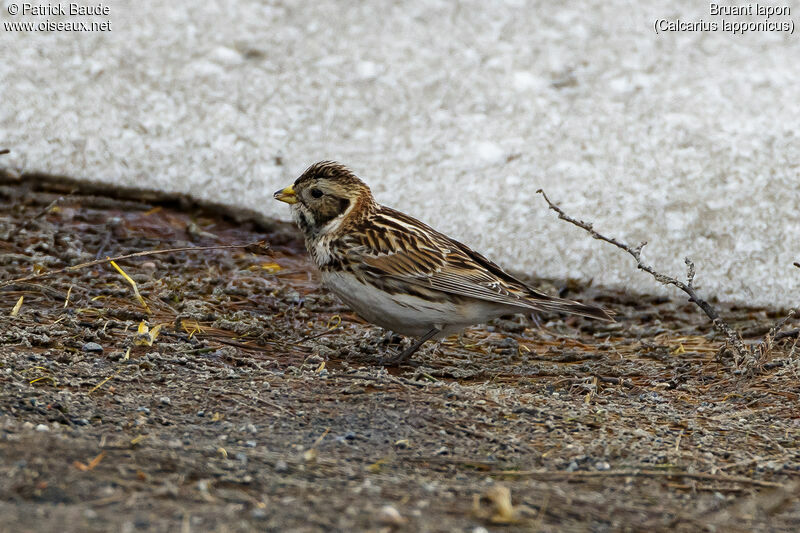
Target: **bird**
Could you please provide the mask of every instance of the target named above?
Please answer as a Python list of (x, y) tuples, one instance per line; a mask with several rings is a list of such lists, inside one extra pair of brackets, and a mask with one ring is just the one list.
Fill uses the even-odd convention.
[(274, 193), (274, 198), (290, 205), (293, 220), (302, 232), (309, 255), (319, 271), (322, 284), (363, 319), (392, 332), (417, 339), (406, 349), (380, 362), (390, 365), (405, 363), (427, 340), (443, 338), (461, 331), (470, 325), (481, 324), (504, 315), (535, 312), (560, 312), (614, 322), (613, 312), (602, 308), (548, 295), (530, 287), (472, 249), (406, 214), (377, 202), (368, 186), (343, 164), (333, 161), (321, 161), (311, 165), (292, 184)]

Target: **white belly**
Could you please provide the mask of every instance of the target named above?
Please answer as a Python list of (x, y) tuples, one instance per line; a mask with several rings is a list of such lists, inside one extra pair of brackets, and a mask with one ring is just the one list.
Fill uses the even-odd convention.
[(442, 302), (428, 301), (413, 295), (403, 294), (389, 294), (370, 285), (361, 283), (356, 277), (348, 273), (328, 273), (322, 272), (322, 283), (364, 319), (372, 323), (402, 335), (420, 337), (434, 328), (443, 330), (442, 336), (457, 332), (469, 325), (479, 323), (510, 312), (488, 302), (474, 301), (467, 303)]

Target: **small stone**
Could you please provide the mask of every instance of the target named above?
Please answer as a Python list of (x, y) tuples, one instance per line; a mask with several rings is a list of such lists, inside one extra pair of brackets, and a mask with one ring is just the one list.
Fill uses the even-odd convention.
[(171, 399), (167, 396), (162, 396), (159, 401), (163, 405), (171, 405)]
[(408, 521), (392, 506), (386, 505), (379, 510), (377, 517), (378, 521), (383, 524), (395, 526), (399, 526), (404, 524)]
[(254, 448), (257, 446), (257, 442), (254, 440), (249, 440), (245, 442), (245, 446), (250, 448)]
[(237, 452), (235, 455), (235, 459), (240, 462), (244, 464), (248, 463), (248, 458), (246, 454), (242, 452)]
[(274, 471), (277, 473), (283, 473), (287, 472), (289, 468), (287, 463), (283, 460), (279, 460), (275, 463), (274, 467)]
[(85, 426), (90, 424), (90, 422), (88, 419), (84, 418), (81, 418), (76, 420), (75, 419), (74, 423), (80, 426)]
[(144, 414), (149, 414), (150, 412), (149, 408), (142, 406), (141, 406), (137, 408), (137, 412), (140, 412)]
[(323, 362), (325, 362), (323, 358), (317, 354), (312, 354), (306, 358), (305, 362), (310, 365), (318, 365)]
[(82, 347), (82, 351), (90, 353), (101, 353), (104, 351), (103, 347), (99, 344), (95, 342), (86, 342)]
[(35, 428), (36, 431), (41, 432), (49, 432), (50, 430), (49, 426), (45, 424), (38, 424)]
[(600, 461), (595, 464), (595, 468), (600, 471), (606, 471), (610, 469), (610, 466), (608, 462), (602, 461)]

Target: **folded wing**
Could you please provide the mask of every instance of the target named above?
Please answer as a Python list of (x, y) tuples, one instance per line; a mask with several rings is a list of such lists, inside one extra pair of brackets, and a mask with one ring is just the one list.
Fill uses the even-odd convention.
[(384, 207), (364, 226), (364, 230), (350, 233), (350, 239), (358, 239), (348, 243), (348, 254), (355, 264), (361, 265), (362, 274), (379, 278), (390, 278), (401, 283), (406, 283), (454, 295), (498, 303), (518, 310), (551, 311), (571, 313), (599, 319), (613, 321), (610, 313), (604, 309), (550, 296), (534, 290), (504, 271), (497, 265), (468, 247), (397, 211)]

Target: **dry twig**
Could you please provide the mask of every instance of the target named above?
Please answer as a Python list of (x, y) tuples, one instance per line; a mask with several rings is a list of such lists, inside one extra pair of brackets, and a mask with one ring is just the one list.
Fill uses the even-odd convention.
[(100, 259), (84, 263), (55, 270), (30, 275), (25, 277), (4, 281), (0, 281), (0, 288), (13, 284), (20, 283), (43, 278), (66, 272), (70, 272), (97, 265), (131, 258), (188, 251), (202, 251), (216, 249), (257, 249), (262, 253), (269, 250), (269, 246), (264, 240), (244, 244), (234, 245), (223, 245), (199, 247), (186, 247), (161, 250), (150, 250), (117, 256), (112, 258)]
[[(660, 283), (677, 287), (689, 296), (689, 301), (695, 303), (711, 319), (714, 326), (717, 330), (724, 334), (728, 345), (732, 346), (735, 355), (734, 363), (738, 366), (745, 362), (749, 368), (763, 363), (772, 349), (773, 342), (778, 339), (779, 331), (793, 315), (793, 310), (788, 316), (776, 323), (761, 343), (751, 349), (745, 346), (740, 333), (723, 320), (715, 308), (698, 295), (694, 286), (694, 280), (696, 272), (694, 264), (688, 257), (684, 259), (687, 269), (687, 277), (685, 283), (675, 278), (662, 274), (642, 260), (641, 251), (648, 242), (644, 241), (634, 247), (616, 239), (607, 237), (599, 233), (594, 229), (592, 224), (570, 217), (557, 205), (551, 202), (543, 190), (536, 191), (541, 194), (551, 209), (558, 213), (560, 219), (564, 220), (587, 231), (593, 238), (607, 242), (627, 252), (636, 260), (637, 268), (650, 274)], [(800, 264), (794, 264), (800, 268)]]
[(593, 238), (607, 242), (629, 253), (637, 261), (637, 268), (650, 274), (660, 283), (677, 287), (689, 296), (689, 300), (699, 306), (710, 319), (715, 327), (724, 334), (728, 342), (732, 345), (737, 356), (737, 364), (749, 355), (749, 350), (745, 346), (739, 334), (724, 321), (716, 310), (705, 300), (698, 295), (694, 287), (695, 265), (688, 257), (684, 260), (687, 266), (687, 279), (686, 283), (657, 271), (642, 260), (641, 251), (648, 242), (644, 241), (635, 247), (629, 245), (616, 239), (607, 237), (594, 230), (592, 224), (570, 217), (557, 205), (551, 202), (543, 190), (536, 191), (541, 194), (551, 209), (557, 212), (560, 218), (587, 231)]

